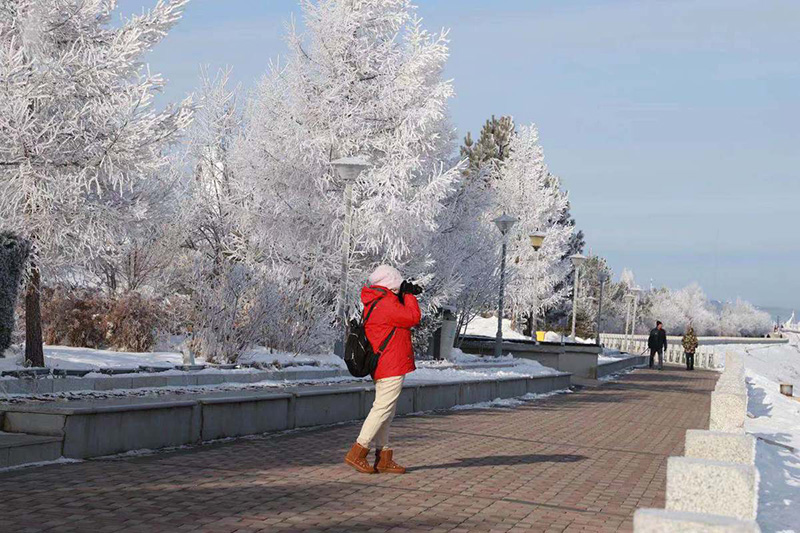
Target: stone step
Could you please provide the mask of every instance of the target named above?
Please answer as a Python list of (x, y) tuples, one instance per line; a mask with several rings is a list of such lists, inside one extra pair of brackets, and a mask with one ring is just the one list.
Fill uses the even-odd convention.
[(0, 469), (34, 463), (39, 463), (59, 459), (62, 455), (62, 438), (59, 437), (0, 432)]

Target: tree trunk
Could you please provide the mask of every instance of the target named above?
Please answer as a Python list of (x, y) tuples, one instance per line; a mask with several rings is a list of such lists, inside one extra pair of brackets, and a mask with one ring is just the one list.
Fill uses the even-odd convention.
[(25, 359), (32, 367), (44, 367), (44, 361), (42, 331), (41, 309), (40, 304), (40, 291), (41, 285), (40, 272), (37, 265), (32, 262), (30, 276), (26, 289), (25, 304), (25, 318), (26, 340)]

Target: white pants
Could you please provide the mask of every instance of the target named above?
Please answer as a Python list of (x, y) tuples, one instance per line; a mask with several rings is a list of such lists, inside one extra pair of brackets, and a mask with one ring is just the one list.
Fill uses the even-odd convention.
[(404, 375), (376, 380), (375, 385), (375, 399), (368, 415), (364, 422), (357, 441), (362, 447), (371, 448), (374, 444), (374, 448), (388, 449), (388, 435), (391, 422), (395, 415), (397, 403), (403, 386)]

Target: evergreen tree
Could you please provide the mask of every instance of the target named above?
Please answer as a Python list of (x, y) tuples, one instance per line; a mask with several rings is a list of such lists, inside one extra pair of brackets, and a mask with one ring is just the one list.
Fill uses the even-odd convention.
[(468, 172), (479, 175), (483, 169), (495, 162), (504, 161), (509, 155), (511, 140), (515, 130), (515, 125), (511, 116), (503, 116), (498, 119), (493, 115), (482, 127), (477, 143), (473, 141), (470, 131), (468, 132), (460, 149), (461, 157), (468, 161)]

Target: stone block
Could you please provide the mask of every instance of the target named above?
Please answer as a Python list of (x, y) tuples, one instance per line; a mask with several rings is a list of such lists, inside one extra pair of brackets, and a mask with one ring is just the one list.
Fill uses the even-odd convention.
[(686, 434), (685, 445), (685, 456), (687, 457), (750, 465), (754, 464), (755, 458), (755, 440), (753, 436), (740, 433), (732, 433), (716, 431), (688, 430)]
[(335, 423), (358, 419), (362, 410), (362, 388), (327, 390), (320, 388), (320, 390), (306, 390), (297, 392), (295, 400), (295, 427), (305, 427)]
[(166, 376), (167, 380), (167, 386), (174, 387), (197, 386), (197, 375), (182, 374), (180, 375), (174, 375)]
[(64, 378), (56, 379), (53, 380), (53, 393), (76, 391), (94, 390), (94, 384), (92, 378), (68, 377)]
[(33, 389), (33, 380), (14, 378), (7, 379), (0, 379), (0, 395), (11, 394), (30, 394)]
[(415, 410), (419, 412), (448, 409), (458, 404), (460, 384), (430, 384), (426, 383), (419, 386), (417, 390)]
[(760, 533), (760, 528), (754, 520), (739, 520), (729, 517), (706, 514), (672, 511), (657, 509), (638, 509), (634, 515), (634, 533)]
[(132, 376), (121, 376), (119, 377), (91, 378), (93, 382), (93, 389), (100, 391), (118, 389), (130, 389), (132, 385)]
[[(415, 398), (417, 387), (411, 386), (413, 387), (404, 387), (398, 400), (396, 414), (401, 415), (409, 414), (415, 412)], [(365, 417), (368, 413), (374, 399), (374, 390), (372, 399), (366, 404)]]
[(202, 440), (205, 441), (223, 438), (257, 434), (289, 428), (289, 411), (292, 394), (275, 394), (262, 397), (232, 397), (201, 400), (202, 410)]
[(12, 433), (23, 433), (33, 435), (61, 436), (64, 434), (65, 420), (65, 415), (58, 414), (17, 411), (6, 411), (3, 421), (3, 430)]
[(82, 410), (66, 417), (64, 435), (63, 456), (71, 458), (87, 458), (113, 454), (140, 449), (156, 449), (200, 442), (201, 433), (200, 406), (196, 401), (184, 401), (116, 409), (96, 410)]
[(669, 457), (668, 462), (667, 477), (666, 506), (668, 510), (711, 514), (731, 517), (742, 520), (754, 520), (757, 512), (758, 480), (758, 472), (754, 466), (734, 464), (717, 461), (680, 457)]
[(4, 468), (56, 460), (61, 456), (62, 439), (58, 437), (28, 435), (23, 434), (0, 434), (0, 468)]
[(143, 376), (135, 376), (131, 377), (131, 388), (135, 389), (140, 388), (148, 388), (165, 387), (168, 381), (167, 376), (149, 375)]
[(524, 396), (527, 392), (527, 380), (524, 378), (518, 378), (514, 379), (501, 379), (497, 381), (497, 397), (504, 398), (514, 398)]
[(715, 392), (721, 392), (731, 394), (736, 394), (747, 395), (747, 387), (743, 379), (742, 380), (736, 379), (726, 379), (720, 378), (715, 387)]
[(733, 394), (722, 392), (713, 392), (711, 395), (711, 402), (709, 430), (730, 432), (743, 431), (744, 423), (747, 413), (747, 396), (743, 394)]
[[(549, 392), (559, 387), (556, 384), (559, 377), (555, 376), (546, 376), (544, 377), (528, 378), (526, 381), (527, 389), (527, 393), (542, 393)], [(567, 379), (567, 388), (569, 385), (569, 376), (565, 376)]]
[(464, 382), (460, 384), (459, 401), (459, 405), (467, 405), (479, 403), (492, 400), (498, 397), (497, 381), (477, 381), (473, 382)]
[(198, 386), (213, 385), (224, 383), (227, 380), (223, 374), (197, 374), (195, 377)]

